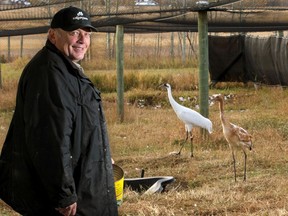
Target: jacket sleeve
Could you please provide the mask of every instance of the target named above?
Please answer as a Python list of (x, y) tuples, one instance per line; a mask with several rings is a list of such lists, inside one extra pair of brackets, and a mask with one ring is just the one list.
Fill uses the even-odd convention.
[(77, 83), (77, 78), (68, 77), (67, 74), (51, 61), (41, 68), (28, 67), (29, 73), (24, 79), (22, 90), (25, 100), (24, 107), (25, 135), (29, 157), (36, 171), (35, 175), (40, 179), (46, 193), (55, 207), (65, 207), (77, 201), (77, 199), (73, 177), (72, 156), (70, 152), (71, 146), (71, 135), (73, 132), (73, 121), (77, 109), (76, 100), (78, 88)]

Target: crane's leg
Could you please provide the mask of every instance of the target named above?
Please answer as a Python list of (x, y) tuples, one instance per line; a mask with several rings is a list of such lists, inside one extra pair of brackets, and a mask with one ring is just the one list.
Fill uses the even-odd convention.
[(233, 166), (234, 166), (234, 175), (235, 183), (237, 181), (236, 178), (236, 163), (234, 151), (232, 150)]
[(178, 153), (176, 154), (179, 155), (180, 155), (182, 150), (182, 149), (187, 141), (188, 137), (188, 131), (186, 131), (186, 138), (185, 139), (181, 145), (181, 147)]
[(244, 179), (242, 180), (246, 181), (246, 165), (247, 155), (245, 151), (243, 149), (244, 155)]
[(193, 152), (194, 147), (193, 144), (193, 138), (194, 138), (191, 130), (190, 133), (190, 151), (191, 149), (190, 153), (190, 157), (194, 157)]

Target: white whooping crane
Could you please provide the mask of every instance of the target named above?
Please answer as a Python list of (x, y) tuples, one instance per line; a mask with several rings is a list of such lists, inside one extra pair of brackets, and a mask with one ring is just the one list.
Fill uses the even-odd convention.
[(205, 129), (211, 134), (212, 132), (212, 122), (207, 118), (203, 116), (199, 113), (176, 102), (173, 97), (171, 88), (170, 84), (166, 83), (167, 84), (160, 85), (166, 88), (168, 93), (168, 98), (170, 103), (178, 118), (185, 124), (186, 138), (177, 154), (181, 155), (181, 151), (188, 138), (189, 133), (190, 135), (190, 141), (191, 151), (190, 156), (193, 157), (193, 136), (192, 131), (193, 127), (199, 127)]

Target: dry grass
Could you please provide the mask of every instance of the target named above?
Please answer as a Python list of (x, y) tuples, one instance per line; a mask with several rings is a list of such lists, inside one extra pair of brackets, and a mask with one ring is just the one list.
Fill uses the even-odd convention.
[[(222, 90), (224, 94), (232, 93), (236, 97), (226, 102), (227, 114), (233, 122), (241, 125), (249, 130), (254, 135), (254, 149), (248, 156), (248, 181), (243, 183), (243, 156), (239, 151), (237, 159), (238, 183), (234, 183), (231, 153), (222, 135), (217, 106), (212, 106), (210, 110), (210, 117), (214, 124), (214, 133), (210, 136), (208, 141), (201, 141), (200, 131), (196, 130), (195, 148), (195, 158), (189, 158), (189, 151), (187, 147), (181, 156), (170, 156), (169, 152), (180, 149), (174, 144), (185, 135), (183, 126), (176, 117), (170, 107), (157, 109), (151, 107), (143, 109), (132, 107), (126, 107), (128, 115), (126, 121), (122, 124), (118, 124), (113, 121), (113, 105), (107, 105), (108, 122), (114, 159), (125, 171), (127, 177), (139, 177), (140, 173), (139, 169), (146, 169), (146, 176), (169, 175), (174, 176), (176, 180), (165, 193), (146, 196), (126, 190), (124, 194), (124, 203), (119, 209), (121, 215), (288, 215), (288, 209), (286, 205), (288, 191), (287, 186), (287, 152), (288, 148), (287, 133), (287, 90), (264, 88), (257, 92), (252, 88), (237, 88), (239, 89)], [(219, 92), (216, 90), (212, 90), (210, 94)]]
[[(288, 145), (288, 109), (288, 89), (264, 87), (256, 91), (251, 86), (245, 87), (233, 84), (220, 84), (217, 89), (210, 90), (211, 95), (215, 93), (232, 94), (232, 98), (226, 101), (225, 108), (227, 117), (233, 122), (247, 128), (253, 136), (254, 144), (254, 150), (248, 154), (247, 169), (247, 181), (243, 183), (243, 155), (239, 151), (237, 155), (237, 169), (238, 181), (234, 183), (231, 153), (226, 142), (223, 137), (219, 118), (218, 105), (210, 106), (210, 118), (214, 124), (214, 131), (208, 140), (202, 140), (199, 130), (195, 129), (195, 142), (194, 158), (190, 158), (188, 145), (184, 148), (181, 156), (168, 155), (170, 152), (178, 150), (180, 141), (184, 139), (184, 126), (177, 118), (167, 101), (167, 93), (161, 90), (155, 91), (147, 90), (145, 94), (153, 94), (165, 101), (159, 102), (159, 106), (145, 106), (141, 108), (135, 104), (125, 104), (125, 120), (121, 124), (117, 120), (115, 99), (116, 94), (112, 93), (103, 95), (113, 157), (117, 164), (125, 170), (125, 177), (139, 177), (141, 168), (145, 170), (145, 176), (174, 176), (175, 182), (168, 185), (164, 193), (148, 195), (143, 195), (127, 189), (124, 192), (124, 202), (119, 208), (120, 215), (177, 215), (181, 216), (190, 215), (270, 215), (274, 216), (288, 215), (287, 199), (288, 189), (288, 161), (287, 157)], [(11, 119), (15, 93), (15, 84), (5, 81), (0, 100), (0, 144), (2, 145)], [(1, 202), (0, 205), (0, 215), (17, 215)], [(187, 95), (187, 92), (175, 89), (174, 95)], [(199, 95), (197, 91), (190, 91), (189, 96)], [(137, 90), (124, 93), (132, 96)], [(6, 86), (14, 86), (12, 89)]]
[[(118, 122), (116, 107), (116, 93), (102, 93), (108, 126), (113, 158), (125, 171), (125, 178), (140, 177), (140, 170), (144, 168), (146, 176), (157, 176), (161, 175), (174, 176), (175, 182), (167, 186), (166, 192), (152, 195), (144, 195), (125, 189), (123, 203), (119, 208), (120, 215), (132, 216), (137, 215), (149, 216), (172, 215), (182, 216), (189, 215), (241, 215), (270, 215), (274, 216), (288, 215), (287, 199), (288, 165), (287, 153), (288, 149), (288, 89), (264, 87), (257, 91), (251, 86), (232, 83), (218, 84), (216, 89), (210, 90), (210, 95), (215, 93), (232, 94), (232, 98), (226, 101), (225, 108), (227, 117), (233, 122), (247, 128), (253, 136), (254, 144), (254, 150), (248, 154), (247, 171), (247, 181), (243, 183), (243, 155), (239, 151), (237, 155), (237, 166), (238, 182), (234, 182), (231, 152), (222, 134), (217, 105), (210, 107), (209, 113), (214, 126), (214, 131), (208, 140), (202, 140), (199, 130), (195, 128), (194, 151), (195, 158), (189, 158), (189, 146), (186, 145), (181, 156), (171, 156), (170, 152), (179, 150), (181, 142), (184, 138), (184, 126), (177, 118), (168, 102), (166, 91), (150, 87), (147, 83), (152, 83), (152, 77), (158, 72), (160, 76), (167, 73), (173, 89), (173, 94), (177, 101), (179, 96), (188, 97), (198, 96), (197, 85), (197, 70), (183, 69), (166, 69), (150, 71), (143, 71), (134, 69), (130, 74), (135, 74), (141, 82), (140, 89), (132, 89), (125, 93), (125, 119), (123, 123)], [(3, 71), (10, 71), (3, 76), (3, 89), (0, 89), (0, 150), (5, 139), (14, 109), (16, 89), (20, 70), (25, 64), (25, 59), (14, 62), (13, 66), (3, 65)], [(136, 58), (151, 58), (157, 59), (153, 55), (157, 42), (157, 36), (149, 39), (142, 37), (136, 44)], [(24, 40), (24, 50), (28, 56), (33, 54), (44, 45), (45, 39), (38, 41), (35, 36), (30, 41)], [(103, 44), (93, 51), (93, 55), (100, 59), (105, 59), (105, 37), (96, 34), (95, 43)], [(89, 70), (99, 63), (99, 69), (111, 69), (111, 65), (115, 63), (107, 59), (88, 67), (89, 63), (83, 62)], [(0, 215), (7, 216), (18, 215), (0, 200)], [(14, 58), (19, 52), (19, 38), (13, 38), (11, 43), (13, 48), (12, 54)], [(197, 101), (186, 100), (185, 105), (194, 108)], [(0, 39), (2, 45), (1, 56), (5, 48), (6, 40)], [(169, 55), (166, 50), (162, 50), (161, 54)], [(143, 104), (142, 100), (151, 100)], [(125, 74), (129, 74), (129, 70), (125, 70)], [(45, 34), (40, 37), (45, 38)]]

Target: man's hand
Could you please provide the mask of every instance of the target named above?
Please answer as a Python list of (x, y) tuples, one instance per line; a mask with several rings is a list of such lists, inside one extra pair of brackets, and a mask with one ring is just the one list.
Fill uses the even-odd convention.
[(56, 208), (57, 211), (61, 214), (65, 216), (72, 216), (76, 215), (77, 205), (76, 201), (75, 203), (71, 204), (71, 205), (64, 208)]

